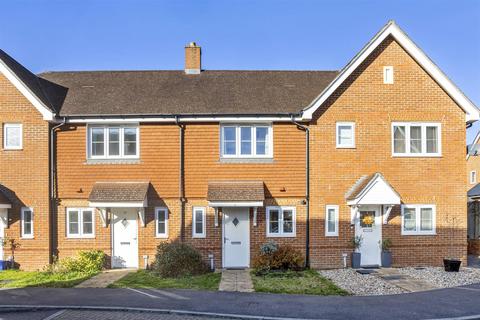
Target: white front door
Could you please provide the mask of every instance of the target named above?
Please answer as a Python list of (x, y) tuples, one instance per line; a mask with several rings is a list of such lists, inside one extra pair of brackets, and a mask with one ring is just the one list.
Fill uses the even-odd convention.
[(224, 238), (223, 245), (223, 268), (245, 268), (249, 267), (250, 255), (249, 232), (250, 228), (249, 223), (249, 208), (223, 208), (223, 234)]
[(133, 208), (111, 208), (112, 220), (112, 245), (113, 249), (112, 256), (112, 268), (138, 268), (138, 250), (137, 209)]
[(356, 223), (356, 229), (355, 227), (356, 236), (361, 236), (363, 240), (359, 250), (361, 254), (361, 266), (381, 266), (381, 250), (382, 228), (380, 210), (380, 206), (362, 206), (359, 210), (359, 218)]

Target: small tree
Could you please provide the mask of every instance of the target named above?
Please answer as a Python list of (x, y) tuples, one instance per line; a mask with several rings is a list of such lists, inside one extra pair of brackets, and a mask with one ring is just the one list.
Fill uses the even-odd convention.
[(13, 269), (15, 268), (15, 250), (19, 248), (20, 247), (20, 243), (14, 238), (9, 238), (7, 237), (2, 239), (2, 246), (11, 252), (11, 264), (10, 268)]

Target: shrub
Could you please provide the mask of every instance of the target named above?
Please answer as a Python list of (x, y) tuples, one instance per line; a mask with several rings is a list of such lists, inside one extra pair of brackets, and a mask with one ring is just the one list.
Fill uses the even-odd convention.
[(298, 271), (303, 268), (304, 259), (301, 252), (288, 245), (280, 246), (273, 242), (261, 245), (259, 254), (253, 259), (253, 267), (256, 274), (264, 274), (270, 271), (285, 271), (289, 270)]
[(61, 273), (76, 272), (80, 273), (89, 274), (96, 273), (102, 270), (105, 264), (106, 256), (104, 252), (100, 250), (91, 250), (87, 251), (79, 251), (75, 257), (67, 257), (59, 260), (54, 256), (54, 262), (50, 265), (44, 268), (44, 271), (52, 273)]
[(209, 272), (209, 267), (203, 260), (199, 251), (189, 245), (175, 241), (176, 242), (165, 242), (160, 244), (157, 248), (157, 252), (153, 266), (153, 270), (161, 276), (164, 277), (177, 277), (197, 275)]

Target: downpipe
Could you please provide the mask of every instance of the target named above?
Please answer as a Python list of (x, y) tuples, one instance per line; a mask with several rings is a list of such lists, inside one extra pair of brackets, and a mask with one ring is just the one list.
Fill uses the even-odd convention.
[(177, 114), (175, 117), (175, 122), (179, 129), (179, 153), (180, 158), (179, 163), (179, 197), (181, 204), (181, 228), (180, 237), (182, 243), (185, 239), (185, 195), (184, 162), (184, 141), (185, 125), (180, 123), (180, 118)]

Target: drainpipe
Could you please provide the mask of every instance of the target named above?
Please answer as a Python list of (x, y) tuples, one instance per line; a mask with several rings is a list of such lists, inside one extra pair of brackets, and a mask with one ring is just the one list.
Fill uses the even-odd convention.
[(56, 169), (56, 158), (55, 145), (56, 147), (55, 130), (66, 124), (66, 118), (64, 117), (61, 123), (55, 126), (51, 127), (50, 132), (50, 146), (49, 144), (50, 152), (50, 219), (49, 223), (50, 227), (50, 242), (51, 254), (49, 258), (49, 262), (52, 263), (53, 261), (53, 255), (57, 255), (56, 248), (56, 240), (57, 234), (55, 217), (56, 217), (57, 206), (56, 181), (57, 172)]
[(309, 141), (310, 135), (309, 128), (295, 121), (294, 116), (296, 115), (290, 114), (291, 122), (296, 125), (298, 129), (305, 131), (306, 155), (305, 153), (306, 163), (306, 193), (305, 197), (306, 211), (306, 232), (305, 255), (305, 267), (309, 269), (310, 263), (310, 219), (309, 215), (310, 215), (309, 209), (310, 205), (309, 203), (310, 193), (310, 177), (309, 173), (310, 165), (310, 160)]
[(175, 121), (179, 129), (179, 148), (180, 152), (179, 173), (179, 197), (181, 204), (181, 225), (180, 236), (181, 242), (184, 242), (185, 234), (185, 190), (184, 167), (184, 138), (185, 126), (180, 123), (179, 117), (177, 114), (175, 117)]

